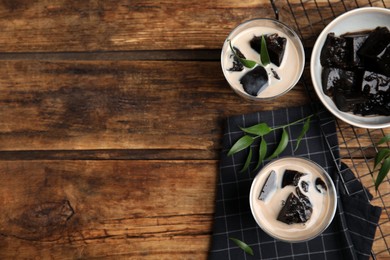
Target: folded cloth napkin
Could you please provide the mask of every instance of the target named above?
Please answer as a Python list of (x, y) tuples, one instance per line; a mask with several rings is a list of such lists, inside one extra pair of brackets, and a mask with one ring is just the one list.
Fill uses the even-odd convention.
[[(220, 166), (211, 249), (209, 255), (209, 260), (234, 259), (333, 259), (365, 259), (369, 258), (375, 232), (382, 209), (371, 205), (363, 193), (368, 193), (349, 169), (344, 164), (335, 165), (339, 160), (338, 142), (334, 119), (324, 108), (317, 110), (318, 117), (313, 117), (308, 131), (302, 140), (298, 149), (294, 151), (296, 140), (302, 129), (304, 121), (287, 127), (290, 138), (288, 146), (278, 157), (291, 155), (305, 157), (321, 165), (332, 177), (336, 187), (338, 196), (338, 208), (334, 219), (327, 229), (319, 236), (306, 242), (294, 243), (288, 243), (273, 239), (260, 229), (252, 216), (249, 204), (249, 193), (252, 181), (258, 171), (254, 172), (250, 170), (240, 172), (245, 162), (248, 152), (244, 150), (228, 157), (227, 152), (232, 146), (243, 134), (239, 127), (248, 127), (261, 122), (265, 122), (271, 127), (283, 126), (303, 118), (313, 113), (310, 106), (298, 107), (231, 117), (227, 119), (222, 143), (223, 147), (221, 155)], [(266, 136), (266, 140), (270, 151), (276, 147), (280, 139), (281, 131), (277, 130)], [(247, 254), (229, 238), (236, 238), (248, 244), (253, 250), (254, 256)], [(251, 167), (255, 167), (256, 163), (258, 144), (254, 143)], [(337, 166), (343, 175), (343, 182), (340, 181)], [(260, 168), (268, 162), (264, 161)]]

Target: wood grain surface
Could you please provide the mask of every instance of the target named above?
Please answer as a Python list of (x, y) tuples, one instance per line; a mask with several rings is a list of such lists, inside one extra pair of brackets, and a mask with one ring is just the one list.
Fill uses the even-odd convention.
[(3, 206), (0, 216), (0, 255), (2, 259), (6, 258), (13, 259), (17, 258), (40, 259), (44, 258), (61, 259), (113, 257), (159, 259), (185, 258), (196, 259), (204, 258), (207, 252), (213, 214), (216, 182), (217, 161), (156, 161), (122, 160), (108, 161), (38, 161), (0, 162), (0, 202)]
[(244, 0), (240, 1), (230, 0), (217, 0), (213, 1), (201, 0), (166, 0), (162, 1), (146, 0), (115, 0), (103, 1), (99, 0), (75, 1), (56, 0), (52, 1), (26, 0), (1, 0), (0, 5), (0, 27), (2, 31), (0, 38), (0, 51), (5, 52), (54, 52), (119, 50), (192, 49), (211, 49), (220, 48), (223, 41), (233, 27), (246, 20), (258, 17), (274, 17), (273, 12), (269, 12), (271, 6), (268, 1)]
[[(317, 101), (311, 87), (308, 65), (302, 79), (294, 89), (278, 99), (257, 103), (245, 101), (233, 92), (224, 78), (220, 65), (220, 48), (231, 30), (241, 22), (258, 17), (279, 19), (296, 30), (304, 42), (307, 58), (316, 37), (325, 25), (336, 16), (350, 9), (365, 6), (390, 6), (390, 0), (353, 1), (245, 0), (162, 0), (93, 0), (83, 1), (61, 0), (0, 0), (0, 259), (206, 259), (210, 244), (223, 122), (227, 116), (301, 105)], [(376, 151), (373, 143), (390, 130), (372, 133), (372, 138), (367, 138), (367, 129), (354, 129), (340, 122), (339, 140), (343, 159), (374, 195), (373, 205), (390, 205), (389, 183), (384, 183), (379, 194), (373, 191), (371, 163)], [(379, 260), (389, 259), (390, 221), (384, 210), (373, 248)]]
[[(221, 128), (224, 118), (229, 115), (252, 112), (262, 109), (271, 109), (283, 107), (282, 103), (266, 101), (259, 104), (242, 100), (234, 94), (223, 77), (219, 62), (172, 62), (146, 61), (90, 62), (74, 61), (70, 62), (52, 61), (5, 61), (0, 69), (0, 74), (7, 76), (0, 79), (2, 94), (0, 98), (0, 112), (3, 118), (0, 124), (0, 150), (20, 150), (129, 149), (215, 150), (219, 147)], [(307, 97), (302, 88), (297, 87), (280, 100), (289, 101), (289, 105), (300, 105)]]

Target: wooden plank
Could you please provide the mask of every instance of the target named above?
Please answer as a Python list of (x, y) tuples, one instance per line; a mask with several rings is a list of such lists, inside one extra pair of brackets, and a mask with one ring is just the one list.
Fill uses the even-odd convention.
[(67, 259), (101, 257), (126, 257), (156, 259), (171, 259), (176, 257), (180, 259), (206, 259), (210, 238), (214, 208), (218, 161), (152, 161), (17, 161), (0, 161), (0, 205), (2, 209), (0, 213), (0, 259), (19, 258), (41, 258)]
[[(220, 49), (223, 42), (231, 30), (241, 22), (255, 18), (274, 18), (275, 14), (269, 1), (261, 1), (249, 0), (238, 1), (230, 0), (226, 1), (220, 0), (211, 1), (203, 0), (184, 0), (180, 1), (170, 0), (159, 1), (155, 0), (115, 1), (80, 1), (70, 3), (64, 0), (57, 0), (48, 2), (40, 0), (2, 0), (0, 4), (0, 27), (2, 31), (0, 38), (0, 52), (35, 52), (104, 51), (155, 50), (190, 49)], [(312, 46), (316, 37), (324, 26), (330, 22), (333, 18), (344, 12), (353, 8), (367, 6), (367, 2), (357, 1), (284, 1), (275, 1), (279, 12), (281, 21), (292, 27), (303, 37), (306, 47)], [(384, 7), (390, 5), (388, 0), (372, 0), (369, 5)]]
[(65, 52), (49, 53), (41, 52), (19, 53), (0, 53), (0, 60), (36, 60), (55, 61), (59, 60), (63, 61), (67, 60), (86, 61), (92, 60), (97, 61), (112, 61), (147, 60), (162, 61), (166, 60), (175, 61), (179, 60), (190, 61), (215, 61), (220, 60), (221, 54), (221, 49), (215, 49), (213, 50), (168, 50), (138, 51), (106, 51), (102, 52), (98, 51), (92, 52)]
[(270, 110), (290, 106), (300, 106), (308, 101), (303, 86), (298, 86), (275, 102), (273, 100), (256, 103), (246, 101), (239, 97), (231, 90), (223, 76), (219, 62), (185, 61), (171, 62), (155, 61), (5, 61), (0, 69), (0, 93), (0, 114), (2, 119), (0, 123), (0, 151), (43, 150), (148, 149), (167, 149), (203, 151), (217, 150), (220, 146), (220, 137), (223, 127), (223, 120), (228, 116), (264, 110)]
[(38, 0), (2, 0), (0, 4), (0, 27), (2, 32), (0, 36), (0, 52), (51, 52), (85, 51), (146, 50), (191, 49), (219, 49), (230, 31), (240, 23), (246, 20), (261, 17), (274, 17), (273, 11), (269, 1), (244, 0), (240, 1), (230, 0), (184, 0), (180, 1), (170, 0), (146, 0), (74, 1), (57, 0), (49, 2)]
[(56, 150), (44, 151), (40, 150), (26, 151), (0, 151), (0, 156), (1, 160), (115, 160), (132, 160), (136, 159), (141, 160), (171, 159), (176, 160), (189, 160), (193, 159), (206, 160), (215, 160), (219, 159), (219, 155), (218, 151), (214, 150), (190, 149), (185, 150), (163, 149), (112, 149), (108, 150), (104, 149), (98, 150)]
[[(1, 249), (3, 244), (7, 250), (0, 253), (3, 259), (30, 259), (35, 256), (38, 259), (62, 259), (66, 260), (75, 259), (135, 259), (162, 260), (180, 259), (187, 260), (206, 260), (207, 258), (209, 236), (201, 235), (192, 235), (188, 236), (172, 236), (168, 238), (157, 238), (153, 239), (118, 237), (120, 238), (98, 238), (84, 241), (81, 237), (76, 240), (66, 244), (60, 241), (56, 242), (49, 242), (41, 243), (8, 239), (4, 239), (0, 244)], [(170, 227), (174, 228), (175, 224)]]

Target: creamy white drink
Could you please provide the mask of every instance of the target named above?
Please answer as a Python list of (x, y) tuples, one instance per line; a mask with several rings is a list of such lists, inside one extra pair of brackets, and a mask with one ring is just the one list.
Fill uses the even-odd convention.
[[(235, 92), (249, 99), (267, 99), (275, 97), (285, 93), (295, 85), (299, 79), (303, 71), (304, 65), (304, 53), (302, 45), (299, 39), (295, 33), (284, 25), (272, 19), (255, 19), (242, 24), (233, 31), (226, 40), (222, 50), (221, 58), (222, 68), (225, 77)], [(249, 43), (254, 36), (260, 37), (264, 35), (276, 34), (280, 37), (287, 39), (283, 57), (281, 64), (278, 66), (272, 63), (266, 66), (264, 66), (268, 74), (268, 85), (255, 96), (247, 94), (239, 80), (248, 72), (254, 68), (244, 67), (242, 71), (230, 71), (233, 66), (234, 56), (229, 44), (229, 40), (233, 46), (239, 49), (246, 59), (254, 61), (261, 64), (259, 53), (252, 48)], [(275, 73), (278, 75), (275, 78)]]
[[(313, 238), (322, 232), (328, 226), (334, 215), (336, 207), (336, 194), (333, 182), (322, 168), (309, 160), (297, 157), (287, 157), (275, 161), (265, 166), (256, 177), (252, 185), (250, 196), (250, 201), (252, 213), (257, 222), (263, 230), (274, 237), (284, 241), (295, 242), (307, 240)], [(312, 212), (308, 215), (309, 219), (299, 223), (285, 223), (278, 218), (291, 193), (298, 197), (303, 196), (309, 200), (312, 207)], [(304, 174), (295, 180), (297, 183), (283, 186), (283, 176), (286, 171), (296, 171)], [(267, 194), (261, 194), (267, 182), (268, 187), (266, 189)], [(273, 174), (272, 180), (268, 182), (270, 174)]]

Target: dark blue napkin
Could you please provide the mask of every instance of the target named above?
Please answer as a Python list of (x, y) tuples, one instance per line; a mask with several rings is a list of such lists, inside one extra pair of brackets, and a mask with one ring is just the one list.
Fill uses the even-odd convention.
[[(230, 259), (318, 259), (365, 259), (369, 258), (375, 232), (382, 208), (372, 206), (365, 196), (359, 196), (362, 192), (367, 192), (354, 175), (345, 165), (340, 165), (344, 179), (348, 179), (347, 192), (341, 182), (337, 173), (335, 161), (339, 161), (338, 143), (334, 119), (326, 110), (320, 109), (317, 113), (318, 117), (313, 117), (310, 126), (298, 149), (294, 151), (296, 139), (301, 131), (304, 122), (293, 125), (287, 128), (290, 138), (289, 144), (280, 157), (290, 155), (304, 157), (314, 161), (323, 167), (332, 177), (337, 189), (338, 197), (338, 208), (334, 219), (330, 225), (321, 235), (307, 242), (293, 243), (288, 243), (276, 240), (268, 235), (259, 228), (252, 216), (249, 204), (249, 193), (252, 181), (257, 172), (240, 172), (246, 159), (248, 151), (244, 150), (232, 156), (227, 156), (227, 152), (230, 148), (243, 134), (239, 127), (247, 127), (261, 122), (265, 122), (272, 127), (285, 125), (305, 117), (313, 113), (311, 107), (305, 106), (231, 117), (227, 119), (223, 139), (223, 148), (221, 153), (219, 179), (217, 186), (217, 193), (212, 241), (209, 257), (210, 260)], [(277, 131), (265, 137), (270, 150), (275, 149), (280, 139), (281, 131)], [(247, 254), (228, 238), (236, 238), (245, 242), (254, 250), (254, 256)], [(253, 144), (252, 169), (256, 164), (258, 144)], [(355, 194), (350, 197), (346, 194)], [(265, 161), (262, 165), (264, 165), (269, 161)]]

